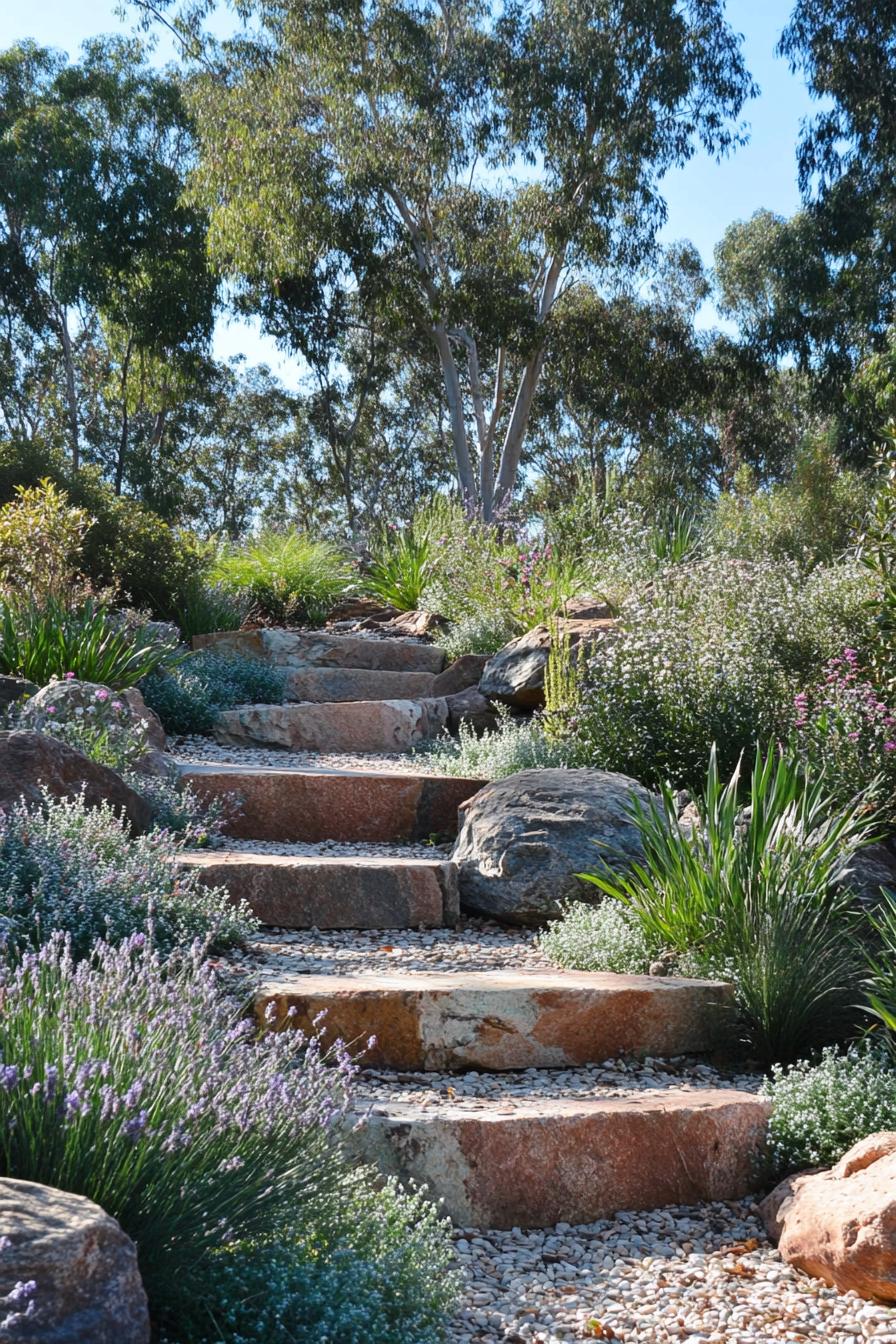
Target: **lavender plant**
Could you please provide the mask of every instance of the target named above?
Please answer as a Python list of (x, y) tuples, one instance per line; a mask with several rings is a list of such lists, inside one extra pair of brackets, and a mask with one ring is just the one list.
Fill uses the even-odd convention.
[(162, 829), (134, 839), (111, 807), (87, 808), (82, 799), (55, 800), (47, 796), (43, 809), (34, 810), (21, 803), (0, 816), (0, 917), (9, 942), (16, 947), (41, 944), (55, 929), (70, 935), (72, 956), (86, 956), (95, 939), (118, 940), (151, 926), (154, 943), (161, 954), (189, 946), (196, 938), (219, 950), (242, 941), (257, 925), (246, 903), (235, 904), (224, 890), (201, 887), (196, 874), (178, 866), (185, 842)]
[(155, 1329), (187, 1344), (198, 1335), (181, 1333), (182, 1322), (194, 1320), (198, 1301), (206, 1308), (205, 1338), (224, 1339), (225, 1307), (216, 1300), (216, 1252), (239, 1242), (269, 1239), (306, 1226), (327, 1229), (329, 1207), (340, 1202), (346, 1166), (335, 1137), (348, 1107), (353, 1066), (341, 1044), (325, 1055), (319, 1039), (291, 1032), (258, 1034), (235, 1003), (222, 996), (214, 974), (196, 949), (178, 964), (165, 964), (143, 935), (136, 934), (118, 947), (99, 943), (88, 959), (77, 961), (63, 936), (58, 933), (38, 951), (0, 966), (0, 1170), (6, 1175), (51, 1185), (88, 1196), (116, 1218), (136, 1244)]

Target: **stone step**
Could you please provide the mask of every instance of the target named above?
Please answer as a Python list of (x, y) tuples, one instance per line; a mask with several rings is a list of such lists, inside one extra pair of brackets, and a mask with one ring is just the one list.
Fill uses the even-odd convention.
[(484, 781), (454, 777), (382, 771), (315, 768), (296, 770), (235, 765), (190, 763), (181, 766), (181, 777), (205, 801), (238, 801), (240, 812), (229, 815), (224, 830), (236, 838), (281, 841), (399, 842), (457, 835), (459, 807), (483, 787)]
[(450, 1102), (431, 1106), (400, 1100), (375, 1102), (351, 1141), (359, 1158), (376, 1163), (384, 1173), (427, 1186), (456, 1225), (502, 1229), (550, 1227), (559, 1222), (586, 1224), (626, 1210), (645, 1211), (665, 1206), (740, 1199), (762, 1184), (761, 1161), (769, 1109), (767, 1099), (732, 1088), (710, 1089), (656, 1089), (617, 1097), (503, 1097), (467, 1109)]
[(374, 856), (341, 857), (285, 855), (235, 850), (193, 852), (183, 857), (184, 866), (197, 871), (203, 885), (226, 888), (235, 900), (245, 899), (262, 923), (296, 929), (368, 929), (433, 928), (454, 925), (459, 916), (456, 868), (450, 861)]
[(599, 1063), (614, 1056), (669, 1056), (707, 1053), (725, 1045), (732, 1022), (732, 987), (719, 982), (601, 973), (497, 970), (493, 971), (393, 975), (291, 975), (262, 984), (255, 1001), (258, 1021), (310, 1031), (318, 1014), (326, 1011), (325, 1030), (329, 1040), (339, 1037), (350, 1043), (376, 1036), (376, 1043), (364, 1057), (365, 1066), (402, 1070), (490, 1071), (572, 1067)]
[(299, 669), (325, 666), (399, 672), (426, 672), (434, 674), (441, 672), (445, 664), (445, 654), (436, 646), (398, 638), (381, 639), (329, 634), (325, 632), (282, 629), (264, 629), (220, 632), (193, 636), (194, 649), (211, 648), (222, 653), (233, 652), (261, 658), (283, 668)]
[(416, 700), (379, 700), (316, 704), (246, 705), (218, 713), (213, 730), (215, 740), (224, 745), (274, 747), (292, 750), (331, 753), (392, 753), (405, 751), (436, 737), (447, 729), (449, 706), (444, 698)]
[(374, 669), (326, 667), (295, 670), (288, 672), (286, 682), (286, 699), (291, 701), (321, 703), (417, 700), (431, 697), (436, 676), (433, 672), (419, 671), (408, 672)]

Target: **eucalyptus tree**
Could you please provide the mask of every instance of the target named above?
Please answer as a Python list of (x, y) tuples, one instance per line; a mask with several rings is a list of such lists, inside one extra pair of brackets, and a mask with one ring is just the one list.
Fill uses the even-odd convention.
[(700, 147), (723, 154), (742, 138), (736, 120), (753, 87), (720, 0), (507, 0), (499, 6), (466, 0), (230, 0), (241, 27), (231, 39), (216, 41), (204, 26), (214, 0), (135, 0), (147, 25), (161, 20), (180, 35), (192, 72), (191, 98), (202, 149), (192, 197), (210, 210), (210, 247), (218, 265), (247, 294), (309, 287), (328, 299), (337, 288), (351, 294), (361, 313), (387, 320), (399, 345), (422, 339), (441, 375), (458, 485), (469, 506), (489, 518), (507, 502), (515, 486), (556, 304), (576, 278), (640, 264), (665, 213), (660, 180)]
[(68, 451), (74, 468), (81, 463), (85, 432), (78, 356), (91, 360), (102, 340), (118, 406), (114, 477), (119, 492), (123, 487), (129, 450), (133, 374), (140, 355), (170, 362), (187, 347), (202, 345), (210, 336), (216, 283), (206, 264), (204, 215), (180, 200), (192, 143), (188, 117), (176, 81), (144, 64), (142, 45), (134, 41), (99, 39), (86, 43), (81, 61), (70, 65), (65, 56), (25, 41), (0, 54), (0, 322), (6, 367), (40, 354), (44, 362), (58, 363)]

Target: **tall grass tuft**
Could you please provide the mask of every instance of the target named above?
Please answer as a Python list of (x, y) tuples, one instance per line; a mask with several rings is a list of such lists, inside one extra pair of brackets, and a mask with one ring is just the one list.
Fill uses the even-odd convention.
[(229, 593), (248, 598), (252, 605), (252, 614), (262, 621), (278, 624), (321, 624), (355, 578), (353, 568), (342, 550), (331, 542), (311, 538), (300, 533), (265, 531), (253, 540), (219, 555), (211, 567), (210, 579)]
[(5, 604), (0, 610), (0, 673), (25, 677), (42, 687), (52, 679), (72, 674), (76, 679), (118, 689), (128, 688), (163, 665), (175, 663), (178, 659), (176, 638), (165, 639), (128, 629), (101, 604), (88, 600), (73, 609), (53, 597), (40, 604)]
[(364, 586), (370, 594), (400, 611), (411, 611), (419, 609), (433, 570), (434, 546), (429, 529), (423, 524), (414, 524), (401, 529), (386, 528), (382, 530), (373, 542), (373, 560)]
[(696, 955), (708, 973), (729, 976), (735, 983), (746, 1045), (762, 1061), (789, 1061), (816, 1045), (836, 1038), (848, 1025), (862, 958), (853, 933), (852, 896), (848, 884), (850, 862), (858, 849), (874, 839), (875, 821), (860, 804), (844, 810), (820, 779), (813, 780), (795, 760), (772, 748), (758, 752), (750, 782), (749, 807), (742, 807), (740, 766), (723, 785), (713, 749), (703, 797), (697, 800), (698, 824), (683, 828), (678, 825), (675, 795), (667, 785), (660, 804), (647, 809), (636, 801), (632, 812), (644, 843), (645, 861), (623, 874), (607, 868), (586, 877), (606, 895), (623, 903), (637, 916), (650, 945)]

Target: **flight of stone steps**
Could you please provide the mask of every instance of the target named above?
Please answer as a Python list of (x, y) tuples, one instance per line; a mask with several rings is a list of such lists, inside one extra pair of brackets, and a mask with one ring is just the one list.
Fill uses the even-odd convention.
[[(367, 1120), (352, 1138), (359, 1153), (388, 1172), (426, 1184), (463, 1227), (513, 1228), (587, 1223), (620, 1211), (738, 1198), (755, 1187), (768, 1104), (750, 1090), (709, 1082), (699, 1086), (685, 1069), (680, 1087), (647, 1071), (636, 1087), (582, 1087), (578, 1071), (627, 1059), (709, 1057), (724, 1049), (732, 1013), (729, 987), (705, 982), (514, 967), (436, 971), (342, 973), (336, 961), (326, 974), (279, 966), (258, 991), (257, 1016), (275, 1028), (309, 1027), (323, 1010), (328, 1033), (359, 1044), (376, 1037), (363, 1062), (379, 1081), (371, 1094)], [(459, 917), (457, 873), (443, 852), (429, 859), (401, 854), (408, 843), (455, 836), (459, 809), (483, 782), (367, 766), (362, 756), (345, 768), (290, 763), (290, 740), (281, 767), (230, 761), (185, 763), (181, 772), (199, 794), (212, 800), (237, 793), (243, 806), (229, 825), (233, 838), (269, 842), (264, 853), (238, 848), (199, 852), (189, 858), (205, 880), (247, 900), (263, 923), (291, 930), (381, 930), (388, 945), (389, 931), (452, 928)], [(290, 693), (320, 697), (312, 703), (234, 710), (226, 717), (246, 725), (270, 710), (323, 713), (320, 724), (355, 724), (362, 706), (426, 705), (428, 700), (350, 700), (402, 687), (417, 694), (442, 670), (442, 651), (420, 642), (261, 630), (206, 637), (199, 642), (268, 659), (289, 672)], [(295, 854), (289, 846), (324, 841), (395, 846), (392, 854)], [(451, 1077), (476, 1078), (479, 1099), (455, 1098)], [(225, 723), (219, 742), (246, 743)], [(428, 1077), (439, 1081), (430, 1098), (419, 1100)]]

